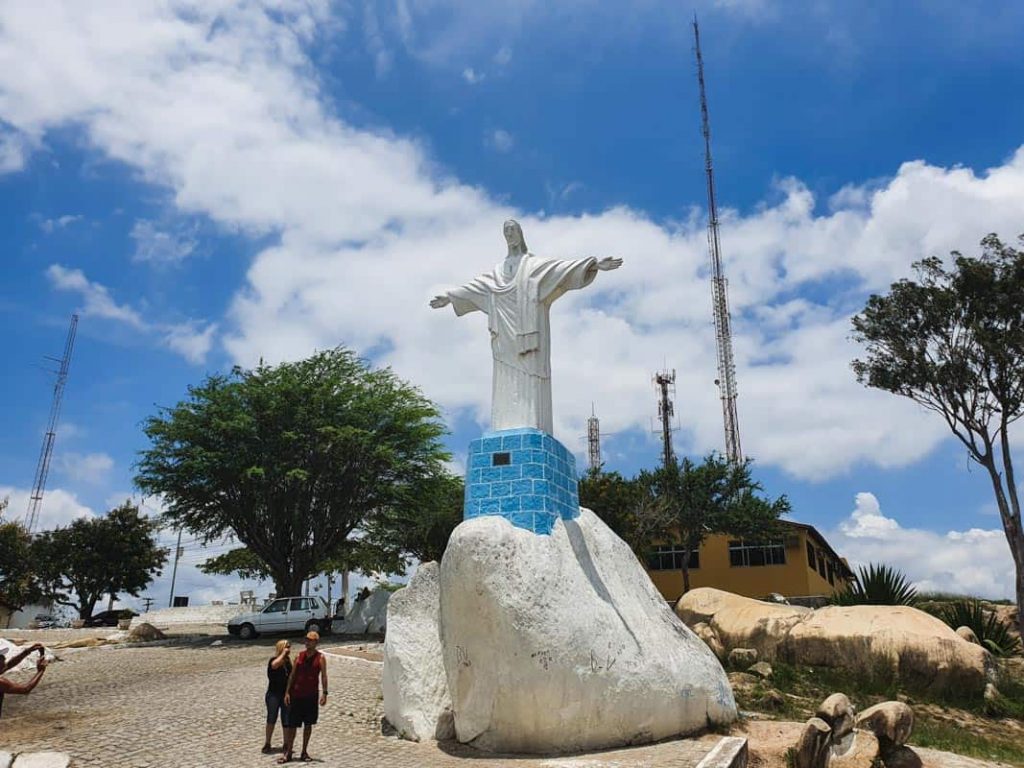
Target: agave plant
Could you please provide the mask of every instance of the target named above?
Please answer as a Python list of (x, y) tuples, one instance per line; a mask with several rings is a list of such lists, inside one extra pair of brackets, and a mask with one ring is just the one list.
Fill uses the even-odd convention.
[(842, 605), (915, 605), (918, 599), (916, 589), (912, 587), (905, 575), (901, 571), (884, 564), (871, 564), (859, 567), (854, 579), (846, 589), (835, 594), (832, 600), (833, 604)]
[(1021, 653), (1022, 645), (1020, 638), (1012, 634), (1011, 627), (993, 612), (986, 611), (979, 600), (959, 600), (939, 608), (937, 615), (954, 630), (965, 625), (974, 632), (982, 646), (989, 650), (993, 655), (1001, 657), (1012, 656)]

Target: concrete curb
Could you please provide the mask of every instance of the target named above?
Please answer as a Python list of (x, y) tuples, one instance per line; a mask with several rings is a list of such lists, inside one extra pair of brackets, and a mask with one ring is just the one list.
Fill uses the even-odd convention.
[(748, 743), (746, 738), (740, 737), (723, 737), (709, 753), (698, 763), (697, 768), (746, 768), (748, 761)]

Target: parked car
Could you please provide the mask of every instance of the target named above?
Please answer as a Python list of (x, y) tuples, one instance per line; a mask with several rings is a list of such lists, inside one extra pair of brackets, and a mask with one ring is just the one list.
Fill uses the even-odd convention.
[(315, 631), (322, 633), (330, 633), (332, 618), (330, 609), (324, 598), (317, 596), (296, 596), (275, 599), (258, 612), (240, 614), (230, 619), (227, 624), (228, 632), (243, 639), (249, 639), (263, 633), (274, 633), (300, 631)]
[(117, 626), (119, 620), (123, 618), (133, 618), (139, 614), (127, 609), (118, 609), (116, 610), (109, 610), (94, 614), (90, 618), (85, 621), (85, 626), (90, 627), (108, 626), (112, 627)]

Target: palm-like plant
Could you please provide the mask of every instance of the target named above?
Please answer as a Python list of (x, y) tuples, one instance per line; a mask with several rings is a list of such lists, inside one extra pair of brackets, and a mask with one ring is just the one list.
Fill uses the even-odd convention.
[(964, 626), (969, 627), (977, 637), (981, 645), (996, 656), (1003, 657), (1021, 654), (1022, 646), (1021, 639), (1012, 634), (1010, 626), (999, 618), (994, 612), (986, 611), (979, 600), (959, 600), (940, 607), (936, 612), (937, 616), (954, 629)]
[(901, 571), (884, 564), (869, 564), (858, 569), (853, 581), (846, 589), (835, 594), (832, 599), (834, 605), (915, 605), (918, 599), (916, 590)]

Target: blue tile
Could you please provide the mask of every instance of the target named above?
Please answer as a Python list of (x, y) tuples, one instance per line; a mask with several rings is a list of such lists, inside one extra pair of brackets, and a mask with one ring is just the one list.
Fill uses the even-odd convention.
[(518, 512), (520, 509), (520, 497), (514, 496), (509, 496), (500, 499), (500, 509), (502, 513)]
[(511, 452), (511, 463), (514, 465), (520, 465), (528, 463), (530, 461), (529, 457), (531, 452), (524, 450), (515, 450)]
[(480, 504), (478, 500), (468, 500), (464, 506), (464, 517), (468, 519), (479, 514)]
[(514, 495), (527, 495), (534, 492), (534, 484), (536, 481), (529, 479), (523, 479), (519, 480), (511, 481), (511, 493)]
[(479, 514), (484, 515), (492, 515), (501, 514), (500, 501), (495, 498), (490, 498), (479, 501)]
[(502, 482), (496, 482), (490, 485), (490, 496), (498, 498), (508, 496), (511, 494), (511, 490), (510, 483), (506, 481)]
[(522, 445), (525, 448), (540, 448), (543, 443), (543, 433), (539, 432), (532, 432), (523, 436)]
[(477, 500), (489, 497), (491, 493), (489, 484), (473, 484), (468, 487), (469, 497), (472, 500)]
[(482, 469), (491, 466), (491, 458), (489, 454), (478, 453), (480, 454), (472, 454), (470, 457), (470, 469)]
[(522, 472), (523, 468), (520, 466), (513, 465), (511, 466), (504, 466), (500, 467), (500, 479), (503, 481), (510, 481), (519, 479), (523, 476)]
[(522, 467), (522, 478), (541, 479), (545, 478), (545, 469), (544, 465), (538, 464), (528, 464)]
[(539, 495), (548, 496), (552, 494), (554, 490), (550, 481), (546, 480), (532, 480), (533, 486), (532, 493)]
[(480, 450), (486, 453), (493, 453), (502, 449), (502, 438), (498, 437), (482, 438)]
[(504, 436), (502, 439), (501, 449), (505, 451), (513, 450), (517, 450), (521, 448), (522, 439), (522, 435), (515, 434)]
[(534, 531), (534, 514), (529, 511), (512, 512), (509, 518), (513, 525), (524, 529)]
[(501, 467), (486, 467), (488, 468), (476, 470), (480, 472), (480, 478), (481, 482), (493, 482), (501, 479)]

